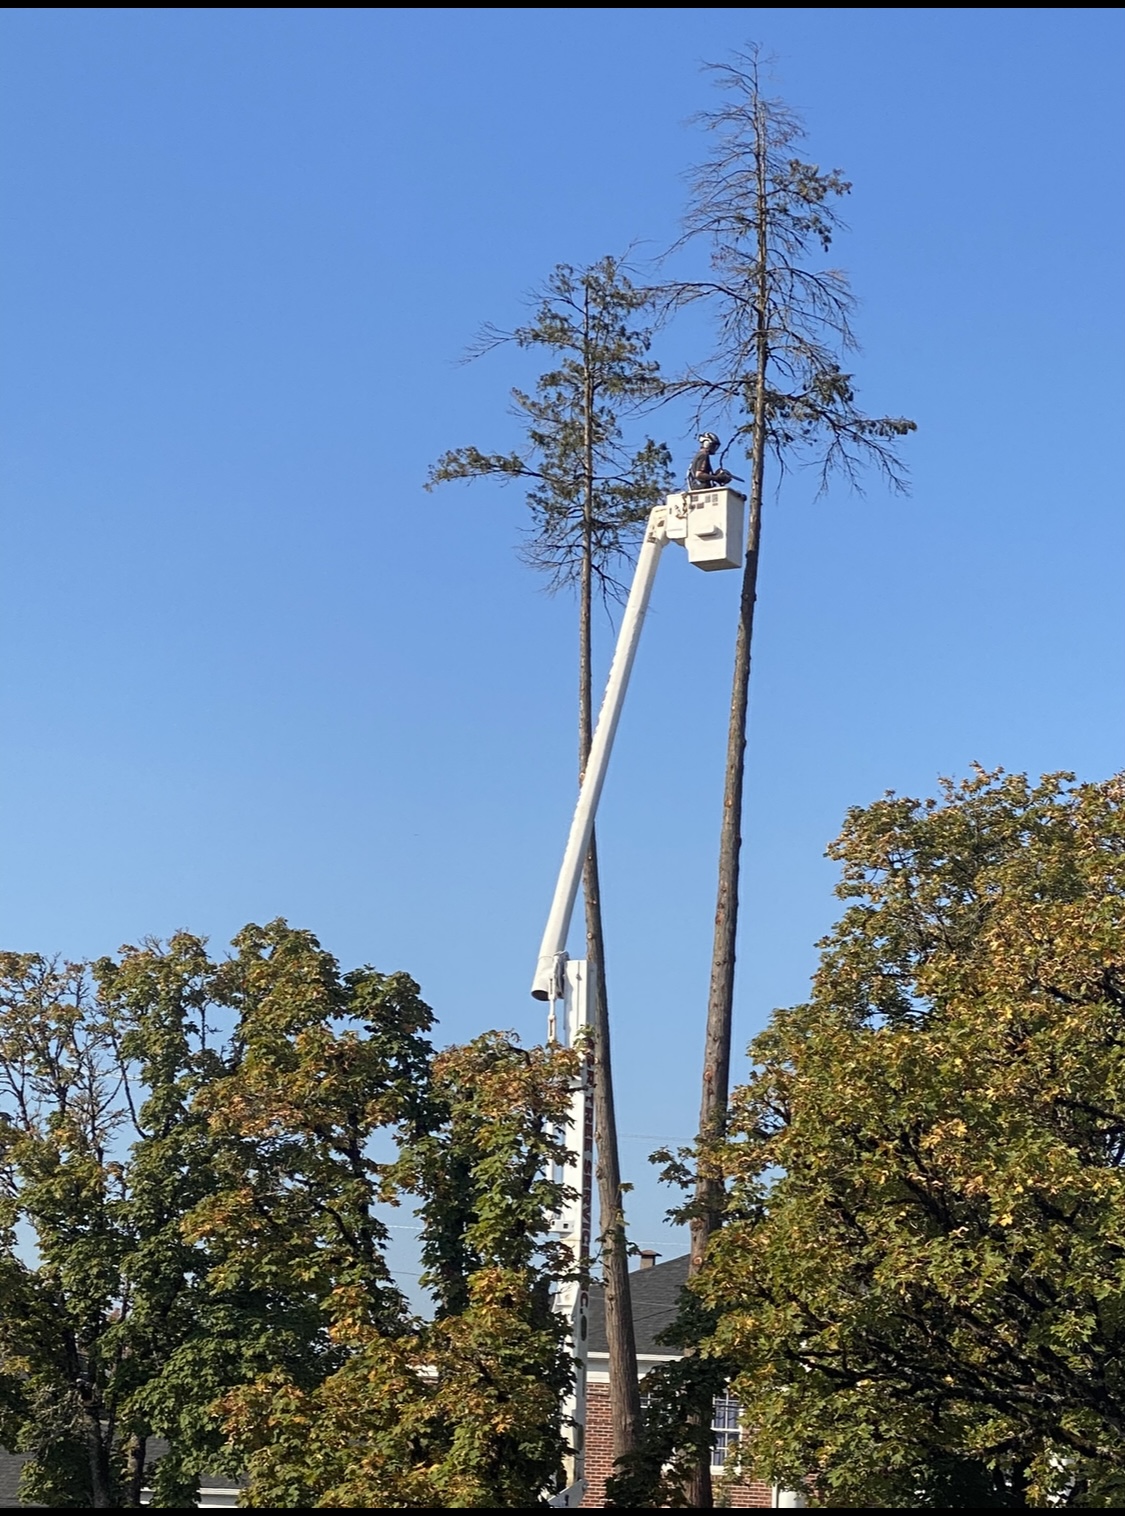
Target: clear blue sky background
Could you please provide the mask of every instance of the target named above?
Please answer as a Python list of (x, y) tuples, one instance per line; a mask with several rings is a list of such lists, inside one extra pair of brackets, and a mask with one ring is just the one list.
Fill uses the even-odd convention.
[[(700, 66), (755, 38), (776, 55), (777, 90), (807, 116), (809, 156), (855, 180), (836, 252), (861, 297), (859, 383), (865, 406), (915, 416), (912, 498), (813, 496), (800, 476), (768, 504), (754, 679), (737, 1033), (742, 1046), (776, 1006), (800, 999), (836, 905), (823, 849), (846, 809), (890, 789), (920, 795), (972, 763), (1103, 777), (1122, 764), (1122, 12), (1114, 9), (10, 9), (2, 19), (3, 253), (2, 943), (81, 957), (184, 926), (224, 943), (244, 922), (282, 915), (314, 930), (342, 960), (413, 972), (453, 1041), (499, 1024), (539, 1039), (543, 1016), (526, 991), (574, 793), (574, 607), (548, 598), (514, 554), (524, 512), (518, 493), (481, 486), (422, 494), (426, 464), (449, 445), (513, 443), (506, 393), (528, 368), (504, 352), (465, 368), (455, 361), (481, 322), (518, 323), (524, 297), (557, 263), (668, 243), (683, 211), (683, 173), (704, 149), (688, 118), (715, 97)], [(673, 554), (664, 567), (604, 805), (603, 848), (621, 1121), (639, 1242), (678, 1251), (643, 1156), (694, 1130), (737, 575), (702, 575)], [(683, 462), (689, 417), (670, 413), (659, 421)], [(686, 331), (667, 339), (669, 365), (692, 354)]]

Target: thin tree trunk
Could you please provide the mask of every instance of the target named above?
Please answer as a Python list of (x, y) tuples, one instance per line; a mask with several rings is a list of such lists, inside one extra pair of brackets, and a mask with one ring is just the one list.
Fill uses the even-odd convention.
[[(713, 957), (705, 1045), (699, 1136), (701, 1150), (724, 1135), (729, 1089), (735, 959), (749, 678), (761, 523), (761, 486), (751, 499), (751, 512), (736, 641), (725, 781)], [(711, 1235), (720, 1225), (724, 1190), (721, 1179), (712, 1172), (704, 1151), (694, 1200), (698, 1209), (690, 1224), (689, 1279), (701, 1270)], [(688, 1505), (693, 1508), (712, 1508), (713, 1498), (710, 1457), (695, 1467), (688, 1488)]]
[[(640, 1400), (612, 1076), (611, 1051), (596, 837), (592, 834), (583, 874), (586, 919), (588, 991), (592, 996), (594, 1115), (599, 1211), (599, 1237), (602, 1255), (614, 1461), (635, 1449), (640, 1424)], [(584, 335), (587, 346), (584, 409), (585, 470), (583, 509), (583, 551), (579, 604), (579, 777), (584, 773), (592, 739), (592, 635), (594, 464), (593, 429), (595, 394), (588, 349), (590, 338), (589, 288), (585, 292)]]
[[(751, 652), (761, 529), (761, 470), (755, 458), (747, 549), (736, 638), (719, 855), (719, 868), (712, 965), (705, 1043), (699, 1133), (703, 1145), (720, 1139), (724, 1133), (729, 1090), (734, 982), (738, 917), (741, 834)], [(705, 1162), (695, 1190), (699, 1213), (692, 1219), (689, 1278), (701, 1270), (710, 1236), (720, 1223), (723, 1194), (722, 1184)]]
[(587, 928), (588, 986), (593, 1002), (595, 1117), (599, 1203), (599, 1234), (602, 1251), (606, 1329), (610, 1371), (610, 1392), (614, 1461), (636, 1448), (641, 1410), (617, 1136), (602, 931), (596, 839), (592, 836), (584, 871)]
[(85, 1407), (86, 1423), (85, 1427), (91, 1486), (92, 1506), (96, 1509), (108, 1509), (114, 1507), (111, 1476), (105, 1436), (98, 1413), (97, 1404), (88, 1402)]
[(102, 1401), (97, 1389), (87, 1378), (87, 1368), (73, 1331), (65, 1330), (63, 1340), (68, 1381), (77, 1394), (82, 1406), (82, 1430), (85, 1443), (89, 1470), (92, 1508), (111, 1508), (113, 1504), (109, 1460)]
[(127, 1451), (128, 1469), (128, 1505), (136, 1509), (143, 1503), (141, 1497), (144, 1484), (147, 1438), (135, 1434), (130, 1440)]
[[(759, 109), (756, 162), (758, 266), (755, 347), (755, 382), (748, 534), (735, 649), (719, 852), (717, 898), (704, 1056), (699, 1132), (700, 1164), (691, 1229), (689, 1278), (696, 1276), (703, 1266), (710, 1237), (721, 1224), (724, 1189), (706, 1150), (725, 1134), (729, 1093), (743, 801), (752, 640), (760, 548), (765, 451), (766, 387), (769, 356), (768, 203), (766, 191), (766, 124)], [(688, 1504), (695, 1508), (712, 1508), (713, 1496), (709, 1455), (697, 1466), (689, 1483)]]

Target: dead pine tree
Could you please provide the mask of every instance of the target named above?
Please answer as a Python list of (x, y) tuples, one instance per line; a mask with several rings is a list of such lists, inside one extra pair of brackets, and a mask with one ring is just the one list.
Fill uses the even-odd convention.
[[(578, 717), (579, 781), (584, 773), (593, 733), (592, 664), (593, 619), (596, 598), (613, 599), (619, 594), (618, 569), (633, 557), (650, 510), (668, 488), (669, 455), (664, 445), (648, 440), (632, 453), (623, 440), (622, 420), (639, 412), (659, 394), (660, 383), (644, 318), (651, 296), (633, 285), (619, 260), (609, 257), (582, 269), (559, 264), (538, 296), (531, 321), (510, 334), (486, 327), (474, 355), (509, 341), (550, 354), (553, 366), (539, 378), (533, 394), (512, 390), (513, 405), (526, 426), (526, 446), (510, 454), (487, 454), (471, 446), (446, 453), (430, 470), (427, 489), (444, 481), (487, 477), (524, 481), (533, 524), (521, 551), (526, 563), (547, 575), (550, 589), (576, 588), (578, 601)], [(596, 837), (592, 836), (583, 874), (593, 1045), (594, 1104), (601, 1258), (604, 1282), (615, 1460), (634, 1450), (640, 1423), (640, 1405), (612, 1074), (611, 1047)]]
[[(895, 489), (904, 489), (904, 472), (895, 451), (896, 442), (916, 427), (903, 417), (868, 417), (857, 407), (852, 376), (842, 365), (857, 346), (850, 321), (855, 303), (845, 273), (820, 265), (841, 223), (834, 205), (851, 188), (840, 172), (800, 160), (794, 151), (805, 133), (798, 114), (763, 91), (760, 52), (752, 47), (729, 64), (709, 65), (726, 99), (697, 119), (711, 139), (711, 150), (692, 177), (688, 212), (677, 252), (707, 248), (709, 276), (674, 283), (664, 291), (672, 306), (705, 305), (717, 337), (711, 355), (672, 383), (669, 392), (692, 397), (698, 420), (726, 426), (747, 457), (749, 482), (747, 549), (736, 632), (720, 838), (716, 912), (707, 1017), (694, 1198), (690, 1208), (692, 1276), (703, 1266), (709, 1238), (721, 1222), (724, 1190), (715, 1148), (724, 1136), (729, 1086), (749, 681), (766, 477), (771, 462), (778, 478), (797, 465), (813, 465), (821, 493), (836, 474), (858, 489), (863, 471), (871, 468)], [(690, 1494), (691, 1505), (711, 1506), (709, 1461), (701, 1461)]]

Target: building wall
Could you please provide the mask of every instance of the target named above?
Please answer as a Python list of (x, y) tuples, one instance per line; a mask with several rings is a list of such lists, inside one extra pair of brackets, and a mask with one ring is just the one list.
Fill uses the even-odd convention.
[[(605, 1508), (605, 1481), (613, 1471), (612, 1442), (612, 1426), (608, 1384), (595, 1382), (588, 1384), (587, 1399), (585, 1454), (586, 1491), (582, 1504), (583, 1508)], [(724, 1504), (732, 1508), (772, 1508), (772, 1491), (770, 1485), (757, 1481), (733, 1485)], [(718, 1486), (720, 1475), (715, 1475), (717, 1500), (721, 1498)]]
[(586, 1488), (582, 1506), (596, 1508), (605, 1506), (605, 1482), (613, 1470), (612, 1445), (612, 1428), (608, 1384), (589, 1383), (587, 1389), (585, 1452), (585, 1470)]

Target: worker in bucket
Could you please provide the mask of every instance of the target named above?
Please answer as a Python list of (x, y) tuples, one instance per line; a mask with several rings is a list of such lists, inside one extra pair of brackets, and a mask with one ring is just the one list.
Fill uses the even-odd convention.
[(733, 478), (732, 474), (723, 468), (712, 469), (711, 458), (720, 448), (720, 438), (713, 433), (705, 432), (698, 438), (700, 450), (693, 459), (687, 474), (687, 487), (688, 491), (722, 488), (729, 484)]

